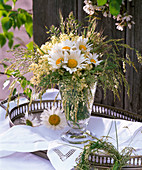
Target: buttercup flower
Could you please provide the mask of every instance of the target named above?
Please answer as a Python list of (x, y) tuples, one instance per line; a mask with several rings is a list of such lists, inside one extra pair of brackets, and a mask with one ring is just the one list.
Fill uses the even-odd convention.
[(65, 61), (65, 65), (63, 65), (63, 69), (64, 67), (67, 71), (71, 72), (69, 73), (71, 74), (76, 71), (77, 71), (78, 68), (83, 69), (81, 68), (85, 68), (85, 65), (83, 64), (84, 60), (85, 62), (86, 60), (83, 55), (80, 51), (70, 51), (70, 55), (69, 53), (67, 53), (66, 58), (68, 60)]
[(37, 117), (34, 118), (33, 114), (30, 114), (30, 116), (26, 110), (25, 117), (21, 118), (22, 122), (23, 123), (29, 126), (35, 127), (33, 126), (39, 126), (40, 124), (40, 123), (37, 118)]
[(53, 106), (52, 107), (51, 111), (49, 108), (43, 111), (40, 117), (41, 119), (41, 124), (45, 125), (47, 127), (55, 130), (57, 129), (61, 129), (65, 127), (66, 125), (67, 127), (66, 119), (64, 114), (63, 111), (58, 108), (57, 108)]

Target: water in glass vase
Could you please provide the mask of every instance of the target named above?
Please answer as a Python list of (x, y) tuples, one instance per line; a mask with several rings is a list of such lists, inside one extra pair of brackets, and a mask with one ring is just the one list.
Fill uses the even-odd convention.
[(79, 144), (87, 142), (90, 138), (90, 137), (88, 134), (92, 133), (91, 132), (87, 130), (87, 126), (90, 119), (92, 108), (93, 103), (94, 101), (94, 97), (96, 89), (96, 83), (82, 89), (81, 86), (76, 86), (78, 85), (74, 84), (67, 85), (63, 83), (61, 84), (60, 85), (60, 90), (63, 107), (66, 118), (68, 125), (70, 128), (71, 129), (61, 135), (62, 140), (66, 141), (67, 142), (75, 144)]

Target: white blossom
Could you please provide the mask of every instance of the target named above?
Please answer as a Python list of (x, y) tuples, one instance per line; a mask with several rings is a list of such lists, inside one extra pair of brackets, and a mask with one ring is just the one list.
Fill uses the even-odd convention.
[(94, 14), (94, 9), (93, 5), (88, 5), (88, 4), (84, 6), (83, 9), (87, 14), (92, 15)]
[(127, 22), (131, 20), (132, 16), (130, 15), (124, 14), (124, 17), (122, 18), (123, 22), (125, 19)]
[(114, 24), (118, 26), (116, 28), (121, 31), (123, 31), (123, 25), (122, 25), (119, 23)]
[(130, 30), (132, 26), (129, 22), (128, 27)]

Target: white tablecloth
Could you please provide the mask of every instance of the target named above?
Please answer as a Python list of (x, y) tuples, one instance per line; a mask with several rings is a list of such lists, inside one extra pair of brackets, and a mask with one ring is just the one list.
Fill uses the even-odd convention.
[[(88, 130), (91, 130), (98, 137), (105, 136), (109, 133), (111, 137), (110, 141), (116, 146), (116, 135), (115, 122), (116, 122), (119, 139), (119, 148), (120, 150), (129, 144), (133, 147), (137, 149), (138, 153), (138, 154), (142, 154), (142, 124), (137, 122), (133, 122), (122, 120), (114, 120), (103, 118), (95, 117), (91, 117), (88, 127)], [(14, 153), (12, 149), (13, 145), (11, 143), (11, 151), (7, 152), (2, 152), (3, 155), (1, 155), (0, 160), (0, 170), (32, 170), (30, 169), (37, 170), (54, 170), (54, 169), (50, 162), (47, 160), (43, 158), (37, 156), (30, 153), (21, 152), (15, 152)], [(60, 134), (68, 128), (61, 130), (54, 131), (43, 126), (39, 126), (41, 127), (35, 127), (32, 129), (32, 127), (29, 127), (38, 134), (42, 136), (46, 140), (48, 141), (49, 139), (55, 141), (53, 140), (59, 139), (60, 141)], [(1, 107), (0, 109), (0, 138), (9, 132), (9, 126), (8, 119), (5, 119), (5, 112)], [(44, 99), (52, 99), (56, 96), (57, 92), (58, 91), (50, 91), (49, 90), (48, 95), (44, 95)], [(12, 102), (11, 104), (11, 108), (14, 107), (15, 103), (16, 102)], [(20, 144), (18, 144), (17, 148), (21, 151)], [(25, 99), (19, 101), (22, 103), (25, 102)], [(10, 137), (10, 141), (13, 141), (12, 137)], [(19, 128), (25, 128), (20, 125)], [(10, 143), (9, 146), (7, 147), (10, 147)], [(26, 147), (28, 147), (27, 144)], [(110, 129), (111, 126), (111, 131)]]
[[(55, 170), (49, 161), (45, 159), (30, 153), (25, 153), (17, 152), (11, 155), (0, 158), (0, 170)], [(9, 125), (8, 119), (5, 119), (5, 110), (0, 107), (0, 134), (2, 134), (8, 130), (10, 128)], [(48, 96), (46, 92), (43, 96), (43, 99), (46, 99), (51, 100), (55, 98), (58, 92), (57, 90), (48, 90)], [(10, 103), (10, 109), (11, 109), (16, 105), (16, 101), (14, 101)], [(24, 98), (23, 98), (21, 99), (20, 100), (20, 104), (27, 102), (27, 101), (29, 101)]]

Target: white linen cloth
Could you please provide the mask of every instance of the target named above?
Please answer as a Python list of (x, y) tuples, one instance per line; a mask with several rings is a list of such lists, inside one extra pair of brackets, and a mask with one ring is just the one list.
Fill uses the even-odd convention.
[[(8, 123), (8, 119), (4, 120), (0, 120), (0, 124), (0, 170), (15, 170), (22, 169), (23, 167), (27, 170), (33, 169), (36, 170), (45, 170), (43, 169), (53, 170), (54, 168), (57, 170), (69, 170), (73, 168), (76, 164), (76, 159), (82, 151), (83, 145), (71, 145), (64, 142), (60, 139), (60, 134), (65, 131), (69, 128), (67, 127), (61, 130), (56, 130), (49, 129), (44, 126), (36, 127), (31, 127), (23, 125), (17, 125), (9, 129)], [(139, 155), (142, 154), (142, 124), (137, 122), (133, 122), (122, 120), (115, 120), (103, 118), (95, 117), (91, 117), (88, 127), (88, 130), (92, 131), (98, 138), (108, 135), (110, 136), (109, 141), (112, 142), (116, 147), (116, 127), (117, 127), (119, 150), (122, 150), (125, 146), (129, 146), (134, 147)], [(39, 151), (37, 150), (48, 150), (47, 154), (50, 162), (41, 158), (27, 152)], [(5, 161), (11, 161), (12, 165), (9, 163), (9, 168)], [(19, 164), (20, 156), (23, 160), (24, 157), (24, 161)], [(50, 97), (52, 96), (53, 92), (49, 91)], [(54, 98), (56, 95), (57, 91), (54, 91)], [(48, 96), (45, 97), (48, 98)]]

